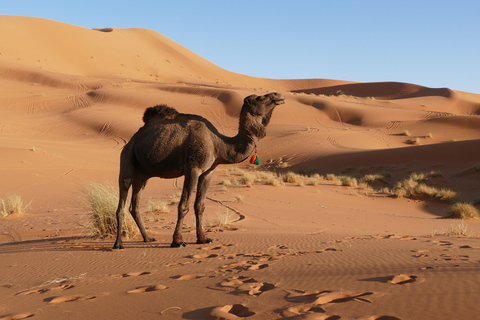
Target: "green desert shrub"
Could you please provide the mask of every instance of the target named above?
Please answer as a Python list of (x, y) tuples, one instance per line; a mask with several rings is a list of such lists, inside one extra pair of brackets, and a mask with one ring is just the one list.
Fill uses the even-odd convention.
[[(87, 202), (89, 221), (89, 228), (94, 235), (100, 237), (110, 237), (116, 235), (117, 227), (116, 211), (118, 204), (118, 190), (108, 183), (104, 185), (96, 182), (88, 182), (83, 188), (83, 192)], [(124, 209), (123, 233), (128, 238), (136, 236), (139, 231), (135, 222), (128, 211), (129, 205), (127, 202)]]

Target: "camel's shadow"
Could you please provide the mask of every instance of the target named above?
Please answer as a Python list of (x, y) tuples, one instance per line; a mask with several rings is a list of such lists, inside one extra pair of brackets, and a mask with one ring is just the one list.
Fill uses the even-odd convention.
[[(118, 251), (111, 248), (113, 244), (112, 239), (95, 239), (90, 237), (80, 236), (71, 236), (69, 237), (64, 237), (46, 238), (30, 240), (18, 240), (0, 243), (0, 254), (15, 253), (38, 252), (67, 251), (67, 252), (78, 251), (94, 251), (107, 252)], [(170, 248), (170, 242), (144, 242), (140, 239), (135, 239), (130, 241), (126, 242), (126, 247), (129, 249), (165, 248)]]

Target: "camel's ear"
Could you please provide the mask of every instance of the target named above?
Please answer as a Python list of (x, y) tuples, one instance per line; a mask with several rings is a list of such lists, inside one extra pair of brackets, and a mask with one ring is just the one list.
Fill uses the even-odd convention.
[(258, 95), (252, 94), (254, 95), (247, 96), (244, 100), (244, 105), (251, 106), (253, 105), (255, 100), (257, 96)]

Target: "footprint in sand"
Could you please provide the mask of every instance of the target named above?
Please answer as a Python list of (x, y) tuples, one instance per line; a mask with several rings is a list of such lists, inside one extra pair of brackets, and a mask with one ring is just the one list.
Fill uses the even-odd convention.
[(54, 290), (66, 290), (70, 289), (74, 287), (74, 285), (67, 284), (56, 287), (50, 288), (43, 288), (39, 289), (31, 290), (26, 291), (17, 293), (16, 295), (24, 295), (37, 294), (42, 294), (49, 291)]
[(116, 279), (117, 278), (123, 278), (139, 276), (152, 274), (149, 272), (145, 271), (147, 272), (130, 272), (122, 274), (111, 275), (110, 278)]
[(172, 277), (173, 279), (182, 281), (183, 280), (189, 280), (201, 278), (205, 277), (205, 274), (190, 274), (192, 275), (188, 275), (178, 276)]
[(178, 266), (182, 266), (193, 263), (201, 263), (201, 261), (199, 260), (194, 260), (185, 262), (170, 263), (165, 265), (165, 266), (170, 267)]
[(393, 316), (381, 315), (377, 315), (373, 316), (369, 316), (360, 318), (357, 320), (400, 320), (402, 319)]
[(434, 242), (436, 246), (449, 246), (453, 245), (453, 243), (449, 241), (443, 240), (439, 240), (441, 241), (432, 241)]
[(236, 277), (229, 278), (220, 283), (218, 286), (226, 288), (233, 288), (235, 289), (234, 293), (239, 294), (245, 294), (250, 295), (257, 296), (267, 291), (272, 290), (276, 288), (275, 284), (258, 282), (254, 279), (249, 277), (240, 276)]
[(17, 320), (26, 319), (34, 316), (34, 314), (32, 313), (26, 313), (22, 314), (12, 315), (0, 316), (0, 320)]
[(244, 261), (237, 262), (225, 265), (220, 267), (221, 271), (245, 270), (260, 270), (269, 267), (269, 264), (263, 264), (253, 263), (252, 261), (248, 261), (244, 260)]
[(194, 254), (196, 255), (190, 255), (185, 257), (188, 258), (199, 259), (214, 258), (219, 256), (216, 254)]
[(374, 292), (366, 292), (355, 294), (350, 294), (342, 292), (330, 292), (324, 293), (319, 295), (317, 299), (312, 303), (315, 305), (321, 305), (331, 303), (337, 303), (350, 301), (354, 301), (367, 303), (371, 303), (371, 301), (362, 297), (370, 295)]
[(283, 316), (289, 319), (302, 319), (307, 320), (309, 319), (314, 320), (318, 320), (339, 319), (339, 316), (330, 315), (326, 314), (324, 309), (318, 306), (306, 305), (300, 306), (293, 306), (286, 309), (281, 312)]
[(145, 286), (139, 287), (135, 289), (127, 291), (127, 293), (136, 293), (151, 292), (155, 291), (164, 290), (168, 288), (167, 286), (161, 285), (154, 285), (152, 286)]
[(399, 274), (392, 277), (391, 276), (389, 280), (386, 281), (392, 284), (404, 284), (411, 283), (416, 281), (417, 277), (416, 275)]
[(246, 269), (249, 270), (261, 270), (266, 268), (269, 267), (269, 264), (254, 264), (247, 266)]
[(248, 309), (248, 308), (241, 304), (236, 304), (232, 305), (227, 305), (213, 308), (212, 310), (205, 315), (204, 320), (230, 320), (241, 319), (255, 315), (256, 314)]
[(226, 247), (230, 247), (234, 245), (232, 244), (226, 244), (222, 245), (218, 245), (202, 247), (201, 249), (204, 250), (219, 250)]
[(292, 302), (298, 302), (310, 304), (314, 306), (327, 304), (330, 303), (337, 303), (350, 301), (354, 301), (367, 303), (371, 303), (371, 301), (363, 297), (371, 295), (374, 293), (372, 292), (365, 292), (353, 294), (350, 293), (330, 291), (303, 291), (296, 290), (292, 291), (286, 291), (290, 293), (286, 296), (286, 300)]
[(43, 300), (51, 304), (56, 304), (66, 302), (80, 301), (87, 300), (95, 299), (97, 297), (95, 296), (89, 296), (82, 295), (78, 296), (65, 296), (53, 297), (45, 299)]

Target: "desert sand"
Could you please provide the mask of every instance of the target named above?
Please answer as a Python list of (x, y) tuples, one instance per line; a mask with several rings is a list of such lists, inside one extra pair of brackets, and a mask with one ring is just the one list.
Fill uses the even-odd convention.
[[(29, 204), (25, 213), (0, 218), (0, 319), (370, 319), (479, 319), (480, 310), (480, 221), (447, 219), (449, 203), (425, 197), (396, 197), (373, 190), (338, 185), (334, 180), (320, 179), (314, 183), (287, 182), (275, 187), (256, 180), (251, 186), (224, 183), (241, 179), (242, 172), (301, 172), (306, 175), (347, 174), (353, 176), (388, 173), (389, 178), (379, 183), (389, 187), (414, 172), (436, 172), (431, 184), (456, 191), (466, 202), (478, 201), (480, 172), (480, 95), (443, 88), (429, 88), (415, 84), (389, 82), (367, 83), (319, 79), (291, 80), (260, 79), (226, 71), (158, 33), (150, 30), (108, 28), (91, 30), (54, 21), (26, 17), (0, 16), (0, 172), (0, 198), (15, 193)], [(82, 187), (89, 182), (117, 184), (120, 150), (141, 125), (145, 108), (164, 103), (184, 112), (204, 116), (222, 133), (233, 137), (238, 129), (238, 117), (244, 96), (279, 91), (287, 101), (275, 110), (265, 138), (257, 145), (261, 166), (252, 169), (248, 162), (217, 168), (207, 195), (206, 219), (228, 214), (232, 218), (228, 226), (208, 228), (214, 244), (196, 245), (192, 207), (184, 229), (185, 248), (169, 248), (177, 212), (174, 204), (169, 206), (170, 212), (143, 212), (145, 225), (158, 242), (143, 243), (140, 236), (125, 240), (125, 250), (112, 250), (114, 238), (94, 239), (86, 228), (89, 220)], [(145, 190), (141, 211), (146, 211), (147, 198), (168, 200), (182, 189), (183, 178), (170, 180), (151, 179)], [(467, 235), (451, 235), (448, 230), (462, 223)]]

